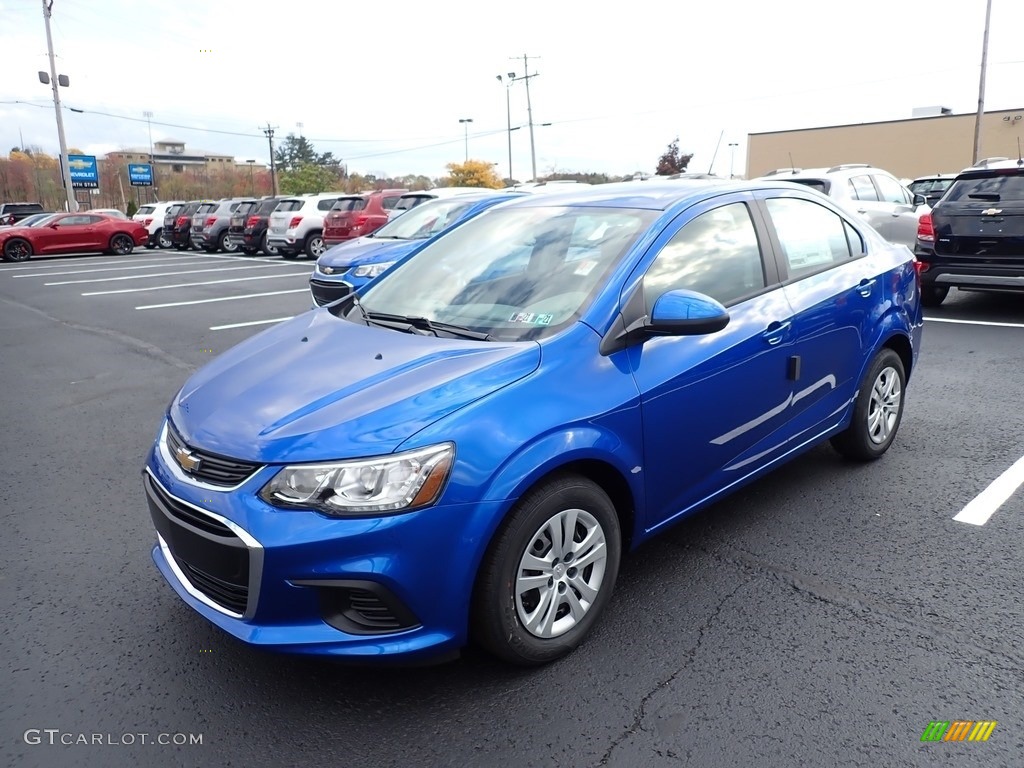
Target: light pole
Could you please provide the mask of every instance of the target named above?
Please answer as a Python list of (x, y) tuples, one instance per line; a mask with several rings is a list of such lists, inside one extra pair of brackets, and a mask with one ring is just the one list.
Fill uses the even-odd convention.
[(465, 162), (468, 162), (468, 124), (473, 122), (473, 118), (462, 118), (464, 119), (459, 119), (459, 123), (464, 125), (464, 132), (465, 154)]
[[(508, 178), (511, 184), (513, 179), (512, 170), (512, 139), (511, 134), (512, 130), (510, 112), (510, 90), (515, 78), (515, 72), (508, 72), (508, 81), (505, 85), (506, 89), (507, 124), (508, 146), (508, 163), (509, 169), (508, 174)], [(504, 82), (502, 75), (498, 74), (496, 77), (500, 84)]]
[(39, 77), (42, 84), (50, 84), (52, 88), (61, 157), (62, 173), (66, 195), (68, 211), (72, 213), (78, 211), (78, 205), (74, 195), (62, 116), (62, 109), (59, 96), (58, 85), (69, 87), (69, 78), (65, 75), (57, 76), (50, 24), (52, 0), (42, 0), (44, 18), (50, 68), (50, 73), (40, 72)]
[(735, 149), (739, 144), (734, 142), (728, 144), (730, 151), (730, 171), (729, 178), (732, 179), (734, 178), (734, 157)]
[[(149, 141), (149, 159), (151, 178), (151, 184), (155, 184), (155, 165), (153, 157), (153, 147), (151, 125), (151, 119), (154, 113), (151, 111), (144, 111), (143, 114), (147, 122)], [(155, 187), (151, 186), (150, 190), (151, 194), (155, 194)]]
[[(532, 181), (536, 181), (536, 158), (532, 114), (532, 107), (529, 88), (529, 80), (539, 75), (538, 73), (529, 74), (529, 67), (528, 62), (530, 57), (524, 54), (523, 57), (525, 75), (518, 80), (525, 82), (528, 112), (528, 122), (530, 134), (532, 173)], [(516, 77), (514, 73), (509, 73), (512, 80), (515, 81)], [(509, 57), (513, 60), (517, 60), (519, 57)]]
[(249, 165), (250, 171), (250, 177), (251, 193), (254, 198), (255, 196), (255, 191), (253, 169), (254, 169), (255, 159), (250, 159), (246, 161)]
[(980, 74), (978, 105), (975, 127), (972, 165), (977, 163), (980, 158), (981, 150), (981, 126), (984, 114), (984, 100), (990, 23), (992, 0), (987, 0)]

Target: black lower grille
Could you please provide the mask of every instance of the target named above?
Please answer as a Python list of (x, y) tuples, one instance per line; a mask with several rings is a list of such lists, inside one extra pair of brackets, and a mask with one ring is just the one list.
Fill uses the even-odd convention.
[[(238, 485), (249, 477), (259, 468), (259, 464), (232, 459), (196, 449), (187, 445), (169, 423), (167, 429), (167, 446), (172, 457), (186, 474), (198, 480), (214, 485), (228, 487)], [(177, 459), (178, 454), (189, 454), (189, 464), (195, 464), (190, 468)]]
[(250, 552), (245, 542), (220, 520), (172, 496), (147, 473), (144, 477), (144, 487), (153, 523), (179, 569), (190, 585), (218, 605), (234, 613), (245, 614), (249, 592)]
[(381, 584), (369, 581), (295, 580), (294, 585), (316, 588), (318, 594), (321, 616), (326, 623), (346, 633), (364, 635), (393, 633), (408, 630), (420, 626), (420, 622), (408, 607), (392, 592)]
[(310, 287), (311, 293), (318, 306), (323, 306), (338, 300), (348, 295), (352, 292), (352, 286), (347, 283), (310, 280)]

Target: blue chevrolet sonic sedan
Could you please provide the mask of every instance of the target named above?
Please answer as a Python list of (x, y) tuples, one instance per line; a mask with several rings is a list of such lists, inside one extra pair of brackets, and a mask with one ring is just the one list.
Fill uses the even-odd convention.
[(327, 250), (318, 258), (310, 280), (310, 291), (315, 306), (324, 306), (362, 288), (403, 258), (452, 227), (471, 218), (497, 204), (523, 196), (524, 193), (480, 189), (480, 193), (467, 193), (423, 203), (390, 221), (372, 234), (339, 244)]
[(171, 401), (143, 471), (145, 493), (157, 535), (153, 560), (182, 601), (230, 634), (256, 646), (290, 652), (334, 655), (360, 661), (442, 659), (473, 641), (508, 662), (532, 666), (558, 659), (581, 643), (610, 601), (622, 555), (662, 530), (825, 440), (850, 460), (877, 460), (891, 446), (901, 422), (907, 383), (918, 359), (923, 324), (915, 258), (813, 190), (787, 182), (677, 181), (601, 186), (512, 200), (453, 228), (361, 291), (257, 334), (195, 372)]

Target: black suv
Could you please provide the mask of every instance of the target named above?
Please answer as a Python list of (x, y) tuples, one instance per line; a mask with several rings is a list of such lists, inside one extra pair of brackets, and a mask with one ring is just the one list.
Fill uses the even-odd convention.
[(176, 213), (170, 232), (171, 246), (178, 250), (184, 251), (192, 248), (191, 236), (192, 224), (192, 217), (206, 201), (191, 201), (185, 205)]
[(921, 217), (915, 254), (922, 265), (922, 301), (925, 306), (934, 307), (942, 303), (951, 287), (975, 291), (1024, 291), (1024, 159), (968, 169), (958, 175), (943, 197), (930, 212)]
[(283, 196), (244, 200), (239, 204), (231, 218), (228, 233), (229, 239), (247, 255), (254, 255), (261, 250), (268, 256), (279, 255), (277, 249), (267, 245), (266, 238), (270, 215), (281, 201), (290, 198)]
[(0, 204), (0, 225), (13, 225), (17, 222), (31, 215), (46, 212), (40, 203), (17, 202), (19, 203), (4, 203)]

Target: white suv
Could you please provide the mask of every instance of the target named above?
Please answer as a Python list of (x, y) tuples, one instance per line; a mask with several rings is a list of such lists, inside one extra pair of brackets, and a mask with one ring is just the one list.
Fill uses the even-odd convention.
[(166, 201), (148, 204), (141, 206), (133, 217), (134, 221), (142, 223), (146, 228), (149, 234), (147, 247), (152, 248), (158, 246), (162, 248), (170, 248), (172, 244), (169, 233), (166, 237), (163, 232), (164, 218), (168, 208), (173, 205), (183, 205), (185, 201)]
[(919, 219), (922, 214), (930, 210), (923, 196), (912, 193), (887, 171), (865, 164), (845, 164), (827, 168), (806, 169), (788, 168), (774, 170), (759, 178), (791, 181), (813, 188), (829, 197), (852, 213), (867, 221), (878, 233), (891, 242), (907, 245), (912, 251), (916, 244)]
[(325, 250), (322, 234), (324, 218), (338, 199), (348, 195), (343, 192), (334, 192), (294, 196), (282, 200), (270, 215), (266, 241), (268, 246), (276, 249), (286, 259), (295, 259), (303, 251), (311, 259), (317, 259)]

